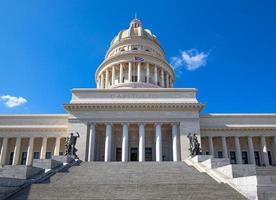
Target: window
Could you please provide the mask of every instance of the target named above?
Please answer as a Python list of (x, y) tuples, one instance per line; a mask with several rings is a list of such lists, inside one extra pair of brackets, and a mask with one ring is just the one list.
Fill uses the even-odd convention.
[(133, 47), (132, 50), (138, 50), (138, 48), (137, 47)]
[(242, 151), (242, 163), (244, 164), (248, 164), (248, 156), (246, 151)]
[(209, 155), (209, 152), (207, 150), (205, 154), (208, 155)]
[(222, 151), (218, 151), (218, 158), (223, 158), (223, 152)]
[(49, 152), (46, 152), (46, 159), (51, 159), (51, 154), (53, 153)]
[(65, 154), (63, 152), (59, 152), (60, 157), (61, 156)]
[(230, 154), (230, 163), (232, 164), (236, 164), (236, 153), (233, 151), (231, 151)]
[(38, 152), (34, 152), (33, 157), (35, 159), (39, 159), (40, 155), (40, 153)]
[(21, 163), (21, 165), (25, 165), (26, 163), (27, 156), (27, 152), (22, 152)]

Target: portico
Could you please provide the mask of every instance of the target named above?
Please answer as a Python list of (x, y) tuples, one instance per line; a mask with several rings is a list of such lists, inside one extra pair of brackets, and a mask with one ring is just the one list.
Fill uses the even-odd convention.
[(89, 141), (97, 141), (97, 143), (93, 142), (89, 143), (89, 161), (120, 161), (124, 162), (133, 161), (137, 161), (141, 162), (146, 161), (179, 161), (179, 142), (178, 123), (147, 123), (143, 122), (137, 123), (126, 122), (118, 123), (89, 123), (89, 131), (94, 133), (89, 136)]

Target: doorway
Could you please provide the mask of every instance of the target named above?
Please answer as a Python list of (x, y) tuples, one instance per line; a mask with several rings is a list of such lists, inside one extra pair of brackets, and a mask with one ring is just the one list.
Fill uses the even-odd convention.
[(130, 156), (130, 160), (133, 161), (138, 161), (138, 148), (131, 148)]
[(152, 148), (150, 147), (146, 147), (145, 150), (145, 161), (152, 161)]

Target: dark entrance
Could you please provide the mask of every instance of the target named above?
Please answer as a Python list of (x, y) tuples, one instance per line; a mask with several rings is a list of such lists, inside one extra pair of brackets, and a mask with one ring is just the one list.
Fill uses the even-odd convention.
[(152, 148), (150, 147), (146, 147), (145, 150), (145, 161), (152, 161)]
[(244, 151), (242, 153), (242, 164), (248, 164), (248, 158), (247, 153), (248, 152)]
[(116, 161), (121, 161), (122, 154), (122, 150), (119, 146), (117, 149), (116, 147)]
[(129, 160), (134, 161), (138, 161), (138, 148), (131, 148), (130, 157), (132, 158)]
[(233, 151), (231, 151), (230, 154), (230, 163), (232, 164), (236, 164), (236, 153)]
[(259, 152), (257, 151), (254, 152), (255, 156), (255, 162), (257, 166), (260, 166), (260, 159)]
[(21, 163), (21, 165), (25, 165), (26, 163), (27, 156), (27, 152), (22, 152)]

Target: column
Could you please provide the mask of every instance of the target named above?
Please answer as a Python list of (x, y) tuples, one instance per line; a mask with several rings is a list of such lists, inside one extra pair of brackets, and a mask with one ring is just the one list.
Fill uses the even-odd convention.
[(169, 88), (169, 73), (167, 71), (166, 76), (166, 87)]
[(158, 83), (158, 76), (157, 65), (154, 65), (154, 81), (157, 86)]
[(100, 88), (104, 88), (104, 75), (102, 71), (100, 78), (101, 80), (101, 84)]
[(144, 123), (140, 123), (139, 126), (139, 162), (141, 162), (145, 161), (145, 130)]
[(162, 161), (162, 136), (161, 127), (161, 123), (156, 123), (155, 126), (156, 132), (155, 136), (156, 144), (156, 161), (158, 162)]
[(16, 137), (16, 142), (14, 150), (14, 155), (12, 165), (18, 165), (19, 163), (20, 152), (21, 146), (21, 139), (19, 136), (17, 139)]
[(47, 137), (44, 137), (42, 140), (42, 144), (40, 154), (40, 159), (45, 159), (46, 157), (47, 142)]
[(128, 123), (123, 123), (122, 126), (123, 126), (122, 141), (122, 162), (127, 162), (128, 160)]
[(3, 138), (1, 150), (0, 160), (0, 164), (1, 166), (5, 165), (6, 160), (7, 152), (8, 138)]
[(177, 136), (177, 123), (173, 123), (172, 126), (172, 139), (173, 145), (172, 143), (173, 151), (173, 160), (174, 162), (178, 161), (178, 150), (177, 145), (178, 147), (177, 143), (178, 145)]
[(131, 82), (132, 82), (132, 62), (129, 62), (128, 65), (128, 81)]
[(107, 67), (106, 72), (105, 84), (105, 88), (108, 88), (109, 86), (109, 71)]
[(148, 62), (146, 65), (146, 82), (149, 83), (150, 81), (150, 67)]
[(94, 159), (95, 151), (94, 153), (95, 147), (95, 143), (96, 131), (95, 133), (96, 129), (95, 131), (96, 127), (95, 129), (96, 124), (94, 123), (90, 123), (89, 126), (89, 144), (88, 159), (89, 162), (94, 161)]
[(113, 64), (112, 69), (112, 76), (111, 85), (114, 85), (115, 83), (115, 67)]
[(123, 65), (124, 64), (120, 63), (120, 70), (119, 74), (120, 72), (119, 77), (119, 83), (123, 83)]
[(269, 166), (269, 162), (267, 149), (266, 140), (265, 136), (261, 136), (261, 147), (262, 153), (263, 163), (265, 166)]
[(276, 136), (274, 136), (273, 139), (273, 157), (274, 165), (276, 165)]
[(161, 86), (164, 87), (164, 70), (165, 69), (161, 68)]
[(34, 139), (32, 136), (30, 139), (29, 137), (29, 143), (27, 153), (26, 164), (27, 166), (31, 166), (32, 165), (33, 157), (33, 153)]
[(222, 139), (223, 154), (223, 156), (224, 158), (228, 158), (228, 154), (227, 143), (225, 135), (224, 137), (223, 135), (221, 139)]
[(214, 152), (213, 141), (213, 137), (211, 136), (208, 137), (209, 147), (209, 155), (213, 155), (214, 157)]
[(253, 143), (252, 136), (248, 136), (248, 142), (249, 154), (250, 164), (256, 164), (255, 159), (254, 147)]
[(235, 144), (236, 158), (237, 164), (242, 164), (242, 160), (240, 146), (239, 136), (235, 136)]
[(137, 68), (137, 82), (141, 82), (141, 64), (139, 61)]
[(111, 123), (107, 123), (106, 125), (106, 129), (105, 144), (105, 156), (104, 161), (106, 162), (111, 161), (111, 147), (112, 131), (112, 125)]
[(55, 145), (54, 152), (54, 156), (59, 156), (60, 150), (60, 140), (61, 138), (60, 137), (56, 137)]

